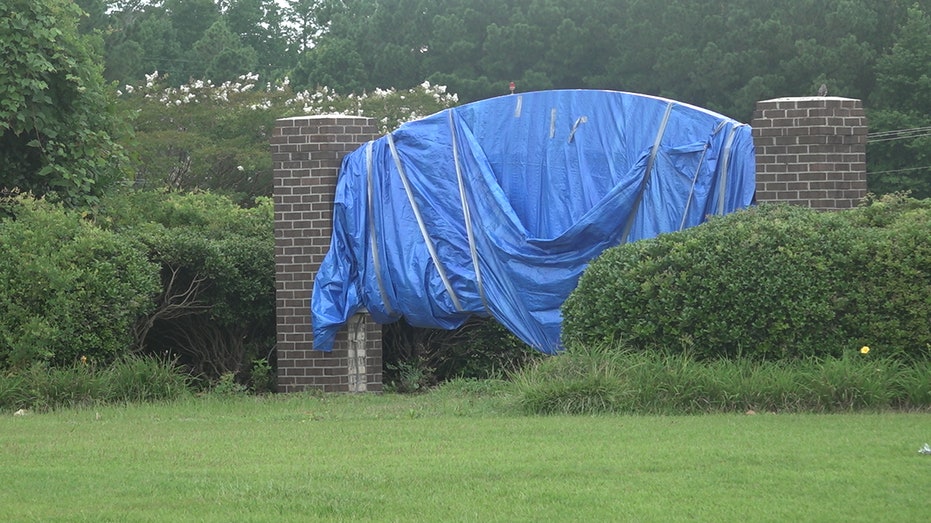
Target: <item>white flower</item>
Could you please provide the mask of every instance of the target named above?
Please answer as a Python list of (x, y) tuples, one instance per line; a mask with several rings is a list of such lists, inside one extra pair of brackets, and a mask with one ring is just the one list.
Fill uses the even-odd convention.
[(159, 74), (157, 70), (150, 75), (145, 75), (146, 81), (146, 87), (152, 87), (157, 79)]
[(236, 167), (237, 171), (244, 171), (244, 167), (241, 165), (239, 165)]

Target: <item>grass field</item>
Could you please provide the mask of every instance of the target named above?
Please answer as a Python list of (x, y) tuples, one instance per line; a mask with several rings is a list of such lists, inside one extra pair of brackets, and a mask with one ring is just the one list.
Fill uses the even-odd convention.
[(906, 413), (848, 414), (722, 414), (687, 416), (520, 416), (507, 406), (508, 397), (443, 390), (423, 395), (201, 397), (168, 404), (105, 407), (0, 417), (0, 521), (15, 521), (787, 521), (925, 521), (931, 519), (931, 458), (916, 451), (931, 438), (931, 415)]

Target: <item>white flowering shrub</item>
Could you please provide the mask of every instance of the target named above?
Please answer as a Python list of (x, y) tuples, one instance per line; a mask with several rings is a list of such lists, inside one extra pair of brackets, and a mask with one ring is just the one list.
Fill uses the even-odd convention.
[(263, 84), (256, 74), (241, 75), (237, 80), (216, 85), (209, 81), (197, 80), (176, 88), (169, 86), (157, 71), (147, 76), (144, 85), (125, 85), (118, 92), (120, 101), (132, 116), (136, 136), (125, 145), (134, 159), (137, 185), (149, 187), (169, 187), (182, 190), (206, 189), (240, 194), (245, 197), (270, 195), (272, 191), (272, 167), (268, 144), (276, 119), (293, 116), (335, 114), (369, 117), (374, 119), (382, 132), (387, 132), (404, 122), (420, 118), (457, 104), (458, 96), (446, 92), (445, 86), (431, 85), (428, 81), (409, 90), (377, 89), (369, 93), (341, 95), (326, 87), (321, 87), (314, 91), (294, 91), (286, 78), (280, 82)]

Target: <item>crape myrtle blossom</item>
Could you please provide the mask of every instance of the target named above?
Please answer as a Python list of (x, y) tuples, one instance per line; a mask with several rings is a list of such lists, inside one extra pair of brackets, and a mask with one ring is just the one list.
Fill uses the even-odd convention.
[(306, 90), (298, 91), (293, 90), (287, 77), (275, 82), (266, 82), (259, 89), (259, 74), (249, 73), (239, 76), (236, 80), (215, 84), (209, 80), (194, 80), (178, 87), (172, 87), (167, 84), (167, 78), (156, 71), (145, 76), (145, 83), (140, 86), (127, 85), (116, 93), (122, 98), (140, 97), (144, 99), (156, 100), (165, 107), (177, 107), (192, 104), (208, 104), (220, 106), (236, 106), (253, 111), (263, 111), (272, 113), (278, 117), (307, 115), (342, 114), (370, 117), (376, 120), (382, 132), (388, 132), (406, 121), (418, 119), (438, 111), (458, 104), (458, 95), (447, 92), (446, 86), (431, 84), (428, 80), (408, 90), (376, 88), (370, 92), (339, 94), (326, 86), (322, 86), (313, 91)]

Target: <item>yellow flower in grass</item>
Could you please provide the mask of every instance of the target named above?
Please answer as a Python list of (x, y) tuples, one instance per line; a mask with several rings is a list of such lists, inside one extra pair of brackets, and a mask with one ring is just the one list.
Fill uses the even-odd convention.
[(865, 346), (861, 347), (859, 352), (862, 354), (868, 354), (870, 351), (870, 347), (868, 346)]
[(81, 363), (84, 365), (88, 364), (87, 363), (87, 357), (84, 355), (82, 355), (80, 359)]

